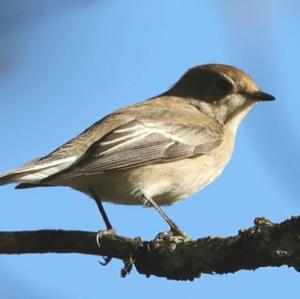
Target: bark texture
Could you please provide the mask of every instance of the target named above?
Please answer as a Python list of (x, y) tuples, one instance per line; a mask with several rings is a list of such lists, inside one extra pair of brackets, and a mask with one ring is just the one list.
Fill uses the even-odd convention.
[(223, 238), (217, 237), (208, 237), (190, 240), (179, 237), (161, 236), (151, 241), (144, 241), (139, 238), (129, 238), (113, 235), (104, 235), (100, 237), (100, 249), (97, 245), (95, 232), (56, 230), (22, 231), (14, 232), (0, 232), (0, 254), (50, 253), (74, 253), (106, 256), (123, 260), (125, 265), (120, 274), (124, 277), (134, 265), (138, 272), (147, 276), (153, 275), (178, 280), (191, 280), (200, 277), (202, 273), (209, 274), (218, 274), (233, 273), (241, 269), (252, 270), (260, 267), (273, 266), (279, 267), (285, 265), (300, 271), (300, 217), (293, 217), (276, 225), (265, 218), (256, 218), (253, 227), (239, 231), (238, 235)]

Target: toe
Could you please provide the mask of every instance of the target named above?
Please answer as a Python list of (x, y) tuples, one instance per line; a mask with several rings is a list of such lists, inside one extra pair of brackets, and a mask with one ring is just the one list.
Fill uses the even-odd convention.
[[(116, 233), (115, 229), (111, 228), (112, 229), (106, 230), (98, 231), (96, 237), (96, 242), (99, 249), (101, 246), (101, 238), (106, 235), (116, 235)], [(108, 265), (112, 259), (112, 257), (106, 256), (108, 257), (103, 257), (103, 262), (101, 261), (99, 261), (100, 264), (104, 266)]]
[(106, 235), (116, 235), (116, 232), (114, 228), (112, 228), (108, 230), (102, 230), (97, 232), (96, 239), (97, 246), (100, 248), (101, 244), (101, 237), (105, 236)]

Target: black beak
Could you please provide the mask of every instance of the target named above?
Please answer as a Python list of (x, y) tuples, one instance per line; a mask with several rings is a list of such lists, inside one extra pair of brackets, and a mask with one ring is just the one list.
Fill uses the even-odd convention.
[(247, 93), (246, 96), (251, 99), (258, 101), (270, 101), (275, 100), (275, 97), (267, 93), (260, 91), (254, 91), (256, 92)]

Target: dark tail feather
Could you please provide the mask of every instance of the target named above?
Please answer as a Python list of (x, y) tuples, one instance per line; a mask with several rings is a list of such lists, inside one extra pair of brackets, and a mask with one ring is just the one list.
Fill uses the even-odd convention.
[(20, 183), (22, 184), (18, 184), (15, 188), (16, 189), (24, 189), (29, 188), (44, 187), (55, 187), (52, 185), (42, 184), (38, 184), (24, 183)]
[(4, 174), (0, 176), (0, 186), (3, 185), (4, 185), (8, 184), (13, 183), (18, 179), (19, 175), (14, 173), (6, 173), (8, 174)]

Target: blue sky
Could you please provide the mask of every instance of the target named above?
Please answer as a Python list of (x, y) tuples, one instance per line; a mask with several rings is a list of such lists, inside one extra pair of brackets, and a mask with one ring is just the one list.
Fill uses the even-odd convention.
[[(236, 234), (239, 229), (251, 226), (255, 217), (264, 216), (275, 222), (283, 220), (293, 215), (299, 215), (299, 155), (300, 143), (299, 100), (300, 6), (296, 1), (262, 0), (250, 1), (187, 0), (143, 1), (133, 0), (121, 1), (81, 0), (41, 1), (1, 0), (0, 8), (0, 172), (16, 167), (32, 159), (46, 154), (79, 133), (95, 121), (118, 108), (129, 105), (158, 94), (167, 89), (190, 67), (211, 62), (232, 64), (245, 70), (255, 79), (263, 90), (276, 96), (277, 102), (258, 104), (240, 128), (233, 158), (221, 177), (207, 188), (189, 199), (165, 209), (175, 222), (194, 238), (208, 235), (223, 236)], [(152, 277), (148, 279), (133, 272), (125, 279), (120, 279), (121, 262), (115, 260), (106, 267), (99, 266), (96, 257), (73, 254), (65, 255), (42, 255), (0, 256), (1, 298), (116, 298), (120, 296), (149, 298), (166, 294), (175, 298), (198, 295), (207, 298), (218, 298), (225, 295), (244, 298), (263, 297), (281, 298), (299, 293), (299, 273), (289, 268), (267, 268), (220, 276), (206, 275), (193, 282), (176, 282)], [(0, 188), (0, 230), (30, 230), (48, 228), (91, 230), (95, 231), (104, 228), (95, 204), (84, 195), (65, 188), (50, 188), (17, 191), (11, 185)], [(154, 210), (137, 207), (116, 206), (107, 204), (106, 209), (119, 234), (151, 239), (159, 232), (166, 230), (167, 226)]]

